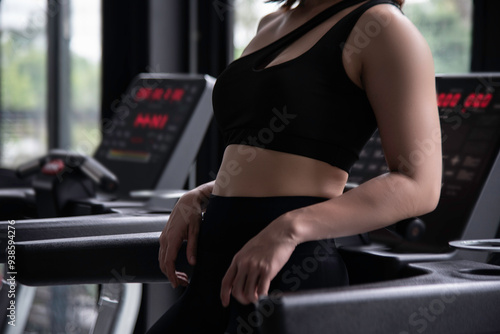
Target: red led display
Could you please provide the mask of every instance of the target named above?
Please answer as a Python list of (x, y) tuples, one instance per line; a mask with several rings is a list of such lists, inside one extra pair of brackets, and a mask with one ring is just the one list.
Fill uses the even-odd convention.
[[(464, 108), (487, 108), (491, 101), (493, 97), (491, 93), (472, 93), (468, 95), (463, 104)], [(444, 108), (448, 107), (453, 108), (457, 106), (462, 97), (462, 93), (439, 93), (437, 96), (437, 103), (439, 108), (443, 107)]]
[(168, 119), (168, 115), (164, 114), (138, 113), (134, 121), (134, 128), (142, 128), (159, 129), (163, 129), (167, 123)]
[(485, 93), (472, 93), (470, 94), (469, 94), (464, 103), (464, 107), (469, 108), (487, 108), (491, 101), (493, 97), (491, 93), (483, 94)]
[(155, 88), (157, 89), (152, 90), (151, 97), (152, 100), (158, 100), (162, 99), (163, 93), (163, 89), (159, 88)]
[(141, 87), (136, 91), (135, 98), (136, 101), (141, 101), (145, 100), (158, 101), (162, 100), (164, 101), (177, 102), (181, 101), (185, 93), (185, 90), (181, 88), (174, 88), (176, 89), (168, 88), (166, 89), (162, 88), (151, 88)]
[(456, 106), (460, 100), (462, 95), (459, 93), (447, 93), (449, 94), (444, 93), (440, 93), (439, 95), (438, 93), (438, 107), (452, 107), (452, 108)]

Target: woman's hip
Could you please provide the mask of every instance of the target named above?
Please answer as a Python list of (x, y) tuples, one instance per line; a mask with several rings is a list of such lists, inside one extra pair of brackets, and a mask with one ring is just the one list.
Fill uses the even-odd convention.
[[(217, 261), (216, 267), (229, 265), (234, 255), (251, 239), (275, 219), (286, 212), (325, 201), (325, 198), (301, 196), (265, 197), (224, 197), (211, 195), (204, 217), (200, 231), (197, 257), (208, 265), (212, 262)], [(338, 253), (333, 239), (325, 239), (303, 243), (298, 245), (288, 261), (272, 283), (271, 288), (287, 291), (292, 291), (302, 289), (328, 287), (332, 285), (347, 285), (347, 273), (342, 259)]]

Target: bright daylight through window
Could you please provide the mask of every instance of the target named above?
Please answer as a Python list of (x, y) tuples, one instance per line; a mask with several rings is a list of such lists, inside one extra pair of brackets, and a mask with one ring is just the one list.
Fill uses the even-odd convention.
[[(418, 28), (429, 44), (433, 54), (435, 65), (436, 73), (465, 73), (470, 71), (471, 50), (472, 12), (472, 0), (406, 0), (402, 11)], [(239, 57), (245, 47), (256, 32), (258, 21), (262, 16), (275, 10), (279, 7), (274, 3), (267, 3), (263, 0), (235, 0), (235, 32), (234, 36), (235, 58)]]
[[(44, 154), (48, 150), (47, 115), (47, 55), (48, 51), (47, 20), (53, 13), (52, 9), (47, 7), (47, 0), (1, 0), (0, 5), (0, 22), (1, 38), (0, 53), (1, 63), (0, 76), (1, 80), (0, 95), (0, 167), (13, 168), (26, 161)], [(64, 38), (68, 40), (70, 69), (69, 78), (70, 82), (69, 95), (61, 97), (68, 100), (69, 110), (62, 111), (67, 115), (69, 132), (69, 145), (61, 148), (76, 150), (84, 154), (92, 155), (93, 151), (100, 141), (99, 123), (101, 48), (100, 0), (73, 0), (67, 2), (69, 6), (68, 20), (64, 25)]]

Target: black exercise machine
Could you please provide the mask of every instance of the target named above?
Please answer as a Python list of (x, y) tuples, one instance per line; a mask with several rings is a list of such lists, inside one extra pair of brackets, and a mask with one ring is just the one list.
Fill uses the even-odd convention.
[[(104, 123), (103, 139), (93, 158), (58, 150), (20, 166), (15, 173), (21, 178), (28, 179), (29, 188), (4, 189), (0, 191), (1, 212), (0, 217), (4, 222), (0, 223), (0, 262), (6, 263), (3, 286), (0, 292), (0, 304), (17, 301), (16, 328), (8, 324), (9, 318), (3, 317), (0, 323), (3, 333), (17, 333), (30, 323), (28, 318), (36, 289), (25, 285), (39, 286), (101, 283), (98, 313), (91, 327), (91, 333), (125, 333), (133, 331), (141, 303), (149, 293), (154, 295), (161, 287), (151, 287), (149, 292), (144, 290), (142, 284), (126, 284), (131, 276), (137, 281), (166, 281), (156, 262), (158, 233), (166, 224), (169, 212), (183, 191), (200, 146), (212, 117), (211, 96), (214, 79), (206, 75), (140, 74), (130, 85), (119, 101), (113, 106), (114, 118)], [(151, 253), (145, 258), (140, 258), (134, 243), (120, 244), (127, 233), (136, 237), (149, 236), (137, 248), (147, 245)], [(9, 277), (16, 277), (15, 297), (9, 297)], [(55, 245), (65, 259), (47, 258)], [(13, 267), (9, 267), (7, 247), (14, 247)], [(132, 271), (127, 261), (134, 258), (138, 266)], [(36, 261), (32, 256), (32, 246), (40, 257)], [(14, 230), (16, 236), (8, 237)], [(84, 253), (87, 260), (79, 258)], [(115, 250), (109, 254), (106, 249)], [(105, 263), (108, 268), (99, 267)]]

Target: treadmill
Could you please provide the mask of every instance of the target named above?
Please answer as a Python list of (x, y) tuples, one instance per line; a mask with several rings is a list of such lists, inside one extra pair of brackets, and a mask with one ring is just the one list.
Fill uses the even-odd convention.
[[(28, 188), (0, 189), (0, 201), (9, 205), (2, 206), (0, 229), (0, 261), (4, 263), (3, 284), (0, 293), (1, 312), (7, 312), (0, 321), (1, 333), (48, 332), (117, 333), (132, 333), (139, 315), (146, 324), (152, 321), (149, 315), (140, 314), (153, 297), (160, 295), (167, 299), (158, 308), (167, 307), (175, 297), (159, 269), (156, 261), (158, 232), (162, 230), (176, 201), (184, 192), (198, 151), (212, 118), (211, 94), (215, 79), (206, 75), (145, 73), (137, 76), (113, 107), (113, 118), (103, 123), (102, 140), (93, 157), (87, 157), (71, 152), (52, 150), (48, 154), (20, 166), (16, 171), (17, 175), (32, 186)], [(89, 247), (90, 253), (83, 247), (62, 252), (81, 275), (76, 281), (73, 269), (60, 259), (35, 259), (36, 269), (28, 260), (31, 245), (40, 248), (35, 252), (41, 256), (47, 255), (45, 245), (72, 245), (71, 238), (77, 238)], [(141, 258), (133, 246), (142, 247), (144, 243), (127, 243), (126, 247), (116, 246), (128, 235), (145, 237), (149, 244), (150, 255)], [(135, 258), (139, 265), (132, 270), (123, 260)], [(110, 268), (100, 269), (95, 260), (109, 263)], [(131, 282), (163, 282), (157, 285), (127, 284)], [(101, 248), (113, 247), (115, 253), (110, 255)], [(95, 243), (109, 235), (109, 242), (103, 241), (99, 247)], [(77, 258), (83, 254), (89, 255), (86, 260)], [(92, 278), (97, 273), (107, 278)]]

